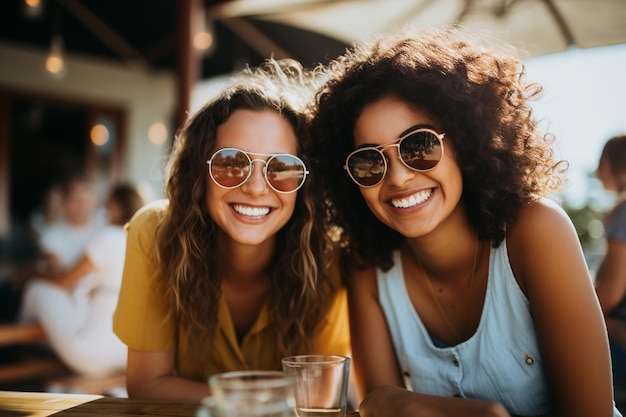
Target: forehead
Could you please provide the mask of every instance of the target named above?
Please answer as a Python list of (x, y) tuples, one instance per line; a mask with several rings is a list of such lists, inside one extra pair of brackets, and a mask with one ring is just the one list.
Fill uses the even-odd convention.
[(217, 130), (215, 149), (230, 147), (238, 148), (248, 152), (259, 153), (288, 153), (295, 154), (297, 150), (297, 140), (295, 132), (287, 118), (272, 110), (245, 110), (241, 109), (235, 111)]
[(80, 181), (74, 181), (68, 185), (65, 191), (66, 198), (69, 198), (91, 194), (94, 192), (92, 185), (88, 183)]
[(408, 103), (394, 96), (387, 96), (366, 105), (355, 121), (354, 134), (354, 138), (355, 146), (366, 144), (384, 144), (398, 138), (409, 128), (413, 126), (420, 125), (431, 128), (436, 131), (441, 131), (441, 124), (427, 112)]

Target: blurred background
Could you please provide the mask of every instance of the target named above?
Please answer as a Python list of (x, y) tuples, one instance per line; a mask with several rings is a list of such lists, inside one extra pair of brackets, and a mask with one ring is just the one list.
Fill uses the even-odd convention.
[(189, 114), (199, 108), (224, 81), (247, 65), (255, 66), (268, 56), (296, 58), (309, 68), (337, 57), (349, 46), (408, 23), (430, 28), (457, 23), (519, 47), (527, 65), (528, 78), (545, 84), (544, 96), (535, 109), (545, 128), (557, 135), (559, 152), (570, 161), (570, 182), (560, 197), (576, 225), (592, 269), (602, 249), (602, 213), (613, 203), (593, 175), (602, 145), (612, 135), (626, 130), (626, 0), (165, 0), (5, 0), (0, 3), (0, 270), (31, 256), (26, 225), (32, 212), (40, 206), (45, 189), (77, 171), (85, 171), (96, 177), (102, 194), (116, 180), (129, 180), (139, 184), (148, 200), (161, 197), (163, 167), (176, 130)]

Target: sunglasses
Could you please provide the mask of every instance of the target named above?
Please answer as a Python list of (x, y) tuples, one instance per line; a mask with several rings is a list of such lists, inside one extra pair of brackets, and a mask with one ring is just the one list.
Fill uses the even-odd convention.
[[(251, 175), (254, 168), (254, 161), (264, 163), (263, 174), (265, 179), (270, 188), (279, 193), (288, 193), (295, 192), (304, 184), (306, 177), (309, 172), (301, 159), (291, 154), (261, 154), (248, 152), (235, 148), (224, 148), (215, 152), (207, 162), (209, 173), (212, 179), (218, 186), (228, 189), (235, 188), (244, 184)], [(251, 158), (250, 155), (269, 157), (268, 159)]]
[(403, 136), (383, 145), (363, 147), (355, 150), (347, 156), (344, 168), (355, 183), (362, 187), (374, 187), (384, 179), (388, 169), (388, 161), (382, 150), (389, 147), (398, 147), (398, 157), (405, 166), (416, 171), (428, 171), (434, 169), (442, 159), (444, 150), (443, 145), (443, 140), (445, 133), (440, 134), (428, 128), (415, 127)]

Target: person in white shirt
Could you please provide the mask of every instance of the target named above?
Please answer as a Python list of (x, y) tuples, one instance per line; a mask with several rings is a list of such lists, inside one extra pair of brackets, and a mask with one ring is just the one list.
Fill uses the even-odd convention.
[[(76, 254), (79, 250), (77, 245), (63, 254), (57, 267), (49, 269), (49, 273), (30, 281), (25, 288), (20, 316), (20, 321), (38, 321), (46, 332), (50, 345), (62, 361), (74, 372), (85, 375), (104, 375), (125, 369), (127, 348), (112, 332), (112, 316), (117, 302), (125, 256), (126, 236), (124, 226), (138, 209), (144, 204), (144, 200), (134, 186), (122, 183), (112, 188), (107, 200), (106, 206), (109, 217), (109, 224), (103, 227), (89, 239), (82, 254)], [(78, 257), (70, 268), (65, 265), (76, 256)], [(78, 231), (75, 238), (84, 237)], [(91, 276), (87, 284), (84, 280), (86, 276)], [(76, 291), (79, 285), (83, 286), (82, 291)]]
[(75, 264), (83, 253), (86, 244), (105, 223), (102, 218), (97, 215), (97, 198), (94, 186), (89, 179), (82, 177), (69, 179), (62, 187), (62, 205), (63, 219), (42, 230), (39, 240), (42, 260), (38, 264), (40, 273), (51, 274), (68, 268)]

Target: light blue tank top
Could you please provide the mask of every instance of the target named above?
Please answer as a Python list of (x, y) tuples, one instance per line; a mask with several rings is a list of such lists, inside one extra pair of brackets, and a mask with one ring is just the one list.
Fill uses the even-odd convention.
[[(487, 290), (479, 326), (472, 337), (459, 345), (450, 347), (437, 347), (413, 307), (408, 295), (402, 271), (400, 251), (394, 253), (394, 267), (386, 273), (378, 269), (377, 278), (380, 301), (394, 342), (396, 354), (407, 381), (413, 391), (440, 396), (456, 396), (501, 403), (510, 414), (529, 416), (547, 414), (551, 409), (551, 402), (528, 300), (519, 287), (510, 267), (505, 241), (499, 247), (491, 249)], [(619, 411), (614, 407), (614, 417), (621, 417)]]

